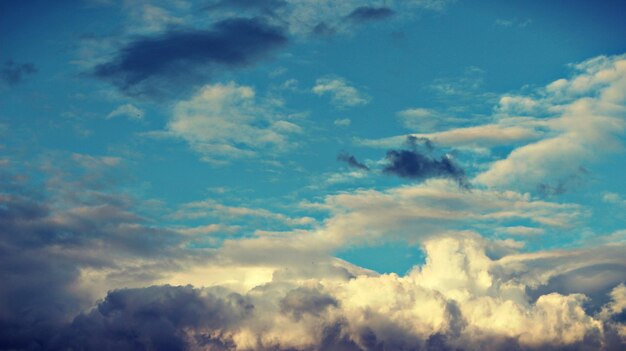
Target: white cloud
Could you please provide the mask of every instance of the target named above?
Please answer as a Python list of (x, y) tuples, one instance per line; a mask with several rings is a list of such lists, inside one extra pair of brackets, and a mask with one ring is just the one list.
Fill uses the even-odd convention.
[(408, 136), (413, 136), (419, 138), (426, 138), (440, 146), (462, 148), (466, 149), (490, 147), (504, 145), (526, 142), (530, 140), (535, 140), (541, 137), (544, 133), (541, 129), (542, 122), (529, 119), (518, 119), (516, 124), (508, 123), (504, 122), (467, 127), (455, 128), (437, 132), (427, 133), (415, 133), (387, 138), (379, 139), (362, 139), (355, 141), (361, 145), (382, 148), (390, 148), (397, 147), (406, 142)]
[(508, 27), (506, 28), (513, 27), (524, 28), (532, 24), (532, 21), (533, 20), (529, 19), (522, 20), (514, 18), (512, 19), (496, 19), (495, 24), (502, 27)]
[(321, 96), (326, 94), (330, 95), (332, 103), (340, 107), (347, 107), (367, 104), (370, 99), (358, 91), (355, 87), (351, 86), (349, 82), (342, 78), (321, 78), (316, 80), (316, 85), (311, 89), (314, 93)]
[(253, 217), (263, 218), (280, 222), (290, 226), (305, 226), (313, 224), (316, 221), (310, 217), (291, 217), (280, 213), (274, 212), (261, 208), (254, 208), (242, 206), (231, 206), (222, 204), (212, 200), (206, 200), (204, 201), (198, 201), (185, 204), (178, 210), (171, 215), (172, 218), (179, 219), (195, 219), (211, 217), (212, 216), (220, 218), (230, 218)]
[(132, 120), (142, 120), (144, 117), (144, 111), (133, 105), (129, 103), (130, 104), (125, 104), (118, 107), (107, 115), (106, 119), (111, 119), (117, 117), (125, 117)]
[(583, 163), (596, 161), (605, 154), (622, 150), (620, 138), (626, 129), (624, 117), (626, 110), (626, 59), (622, 56), (594, 58), (575, 66), (577, 74), (567, 80), (557, 80), (541, 91), (538, 98), (527, 97), (501, 101), (500, 109), (509, 111), (511, 103), (515, 105), (514, 111), (541, 109), (543, 114), (555, 114), (556, 116), (545, 121), (551, 132), (545, 139), (516, 148), (505, 159), (497, 161), (485, 172), (477, 176), (475, 180), (482, 184), (493, 187), (515, 186), (529, 190), (541, 184), (548, 184), (560, 181), (578, 171)]
[(397, 114), (404, 126), (409, 129), (425, 132), (429, 132), (437, 130), (447, 126), (464, 122), (463, 119), (452, 117), (431, 109), (421, 108), (409, 108), (411, 109), (406, 109), (399, 112)]
[(304, 203), (304, 207), (329, 211), (331, 215), (317, 233), (309, 237), (312, 241), (321, 240), (329, 249), (357, 243), (361, 245), (375, 243), (381, 240), (390, 241), (396, 240), (416, 244), (437, 235), (470, 230), (481, 231), (488, 226), (514, 226), (517, 221), (529, 221), (540, 230), (561, 230), (573, 227), (588, 215), (587, 210), (577, 204), (555, 203), (530, 198), (530, 195), (511, 191), (496, 191), (476, 189), (469, 191), (459, 188), (454, 182), (445, 180), (431, 180), (421, 184), (394, 188), (384, 191), (364, 190), (327, 196), (322, 203)]
[(201, 154), (204, 161), (215, 162), (226, 162), (235, 158), (256, 156), (260, 151), (280, 151), (294, 145), (289, 139), (291, 135), (301, 133), (301, 128), (291, 120), (289, 116), (283, 116), (277, 112), (271, 101), (257, 103), (254, 89), (248, 86), (241, 86), (231, 82), (226, 84), (205, 85), (195, 96), (188, 100), (179, 102), (173, 107), (173, 115), (167, 126), (168, 134), (181, 138), (188, 142), (192, 149)]
[(333, 121), (333, 124), (337, 126), (348, 126), (351, 124), (351, 120), (347, 118), (343, 119), (337, 119)]
[[(244, 301), (253, 311), (237, 318), (235, 323), (219, 323), (197, 328), (188, 325), (180, 331), (195, 346), (195, 335), (210, 335), (215, 342), (230, 342), (236, 350), (261, 349), (335, 349), (334, 345), (353, 345), (357, 349), (370, 350), (379, 345), (396, 350), (424, 348), (435, 338), (442, 347), (476, 350), (545, 349), (619, 349), (619, 342), (604, 337), (608, 331), (624, 329), (623, 322), (610, 320), (624, 309), (623, 286), (613, 288), (609, 300), (599, 314), (586, 310), (587, 297), (580, 292), (568, 293), (551, 290), (533, 298), (529, 294), (556, 275), (565, 274), (575, 267), (592, 267), (597, 264), (624, 264), (619, 255), (625, 253), (624, 245), (599, 257), (594, 251), (582, 251), (574, 255), (550, 251), (529, 255), (514, 253), (495, 260), (490, 252), (498, 245), (474, 235), (456, 235), (428, 239), (424, 244), (426, 263), (403, 276), (392, 274), (379, 275), (350, 265), (340, 260), (316, 260), (314, 266), (310, 262), (314, 257), (300, 254), (300, 260), (292, 267), (282, 269), (271, 265), (197, 265), (197, 269), (186, 269), (178, 276), (163, 281), (183, 285), (202, 276), (211, 288), (198, 289), (198, 296), (231, 296), (233, 289), (241, 294), (238, 301)], [(235, 316), (221, 315), (227, 321)], [(244, 261), (250, 257), (237, 253)]]

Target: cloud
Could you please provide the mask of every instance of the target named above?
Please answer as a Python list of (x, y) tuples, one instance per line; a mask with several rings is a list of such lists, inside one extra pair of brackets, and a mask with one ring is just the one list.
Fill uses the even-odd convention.
[(178, 102), (173, 109), (173, 114), (167, 126), (167, 135), (177, 137), (186, 141), (192, 149), (199, 153), (204, 161), (221, 163), (238, 158), (255, 156), (262, 152), (278, 152), (293, 146), (290, 136), (301, 133), (302, 129), (287, 116), (281, 116), (270, 103), (256, 101), (254, 88), (247, 86), (241, 86), (231, 82), (226, 84), (205, 85), (191, 99)]
[(420, 108), (411, 108), (398, 112), (397, 114), (405, 127), (409, 129), (426, 132), (432, 131), (451, 124), (458, 124), (464, 121), (461, 119), (448, 116), (432, 109)]
[(259, 19), (234, 18), (221, 21), (215, 24), (208, 30), (186, 29), (173, 29), (159, 35), (141, 37), (132, 41), (118, 51), (111, 61), (97, 65), (92, 72), (93, 76), (111, 82), (125, 94), (135, 96), (170, 95), (202, 83), (205, 80), (218, 75), (220, 70), (249, 66), (287, 42), (287, 38), (279, 27), (272, 26)]
[[(236, 292), (224, 287), (196, 288), (189, 286), (156, 286), (111, 291), (92, 309), (78, 315), (69, 323), (57, 326), (50, 335), (35, 334), (44, 347), (50, 349), (114, 347), (119, 349), (216, 350), (378, 350), (384, 347), (395, 350), (428, 349), (444, 350), (461, 349), (494, 351), (515, 349), (534, 350), (602, 349), (618, 350), (624, 346), (624, 340), (612, 337), (625, 327), (618, 315), (624, 311), (623, 285), (615, 284), (599, 313), (585, 310), (586, 296), (580, 293), (546, 292), (532, 299), (526, 292), (536, 288), (531, 282), (536, 278), (575, 262), (584, 266), (593, 252), (573, 257), (560, 257), (559, 262), (512, 253), (500, 259), (491, 258), (491, 243), (473, 235), (435, 237), (425, 242), (426, 263), (402, 276), (394, 274), (363, 274), (316, 280), (290, 280), (288, 275), (276, 274), (273, 280), (243, 292)], [(601, 260), (615, 262), (624, 251), (623, 247)], [(543, 252), (544, 258), (559, 257), (559, 252)], [(25, 345), (27, 340), (18, 340), (12, 335), (13, 345)]]
[[(409, 137), (408, 140), (412, 150), (389, 150), (386, 155), (386, 164), (383, 169), (383, 173), (411, 179), (424, 180), (431, 178), (448, 178), (456, 180), (461, 186), (465, 187), (469, 186), (466, 179), (464, 170), (457, 165), (447, 154), (438, 159), (419, 150), (416, 146), (417, 141), (422, 141), (414, 137)], [(423, 140), (425, 144), (427, 152), (432, 151), (433, 147), (429, 139)]]
[(378, 7), (362, 6), (353, 10), (346, 18), (358, 22), (366, 22), (371, 21), (382, 20), (390, 17), (394, 15), (394, 11), (388, 7)]
[(369, 170), (369, 167), (362, 163), (358, 161), (355, 157), (355, 156), (351, 155), (346, 152), (342, 152), (337, 156), (337, 160), (344, 162), (350, 166), (351, 167), (362, 170)]
[(222, 221), (226, 220), (230, 218), (253, 217), (261, 218), (280, 222), (289, 225), (293, 227), (298, 226), (309, 225), (315, 222), (313, 218), (309, 217), (291, 217), (281, 213), (274, 212), (261, 208), (255, 208), (243, 206), (231, 206), (223, 204), (213, 200), (207, 200), (203, 201), (198, 201), (185, 204), (178, 210), (172, 214), (172, 217), (178, 219), (184, 218), (191, 219), (205, 218), (213, 216), (218, 218)]
[(514, 18), (512, 19), (496, 19), (494, 23), (498, 26), (508, 28), (513, 27), (524, 28), (532, 24), (532, 20), (530, 19), (521, 20), (519, 19)]
[[(35, 339), (40, 349), (96, 349), (100, 348), (174, 350), (307, 350), (324, 349), (375, 350), (385, 347), (396, 350), (433, 348), (494, 350), (595, 349), (619, 350), (624, 347), (623, 292), (626, 246), (613, 243), (589, 248), (523, 253), (520, 243), (509, 240), (488, 240), (470, 230), (529, 221), (544, 229), (576, 227), (585, 210), (578, 205), (533, 200), (528, 194), (480, 189), (465, 192), (450, 181), (441, 179), (379, 191), (363, 189), (327, 196), (321, 204), (309, 204), (331, 212), (326, 221), (310, 230), (256, 233), (248, 238), (230, 238), (218, 249), (206, 250), (190, 248), (188, 238), (214, 232), (218, 227), (208, 225), (183, 234), (161, 227), (131, 211), (129, 202), (110, 197), (95, 204), (73, 203), (71, 198), (60, 199), (57, 182), (50, 184), (49, 198), (5, 193), (7, 184), (0, 184), (0, 267), (4, 282), (0, 288), (0, 347), (27, 350)], [(331, 257), (334, 249), (380, 238), (422, 245), (426, 262), (404, 275), (375, 273)], [(198, 203), (198, 211), (217, 210), (231, 216), (266, 216), (285, 219), (268, 211), (209, 203)], [(92, 171), (121, 164), (119, 159), (78, 154), (66, 158)]]
[(342, 78), (321, 78), (316, 80), (316, 84), (311, 91), (320, 96), (327, 94), (331, 96), (331, 100), (334, 105), (342, 108), (368, 104), (369, 102), (369, 98), (358, 91), (355, 87), (351, 86), (349, 82)]
[(539, 139), (546, 134), (544, 130), (545, 122), (534, 120), (536, 119), (515, 119), (515, 121), (502, 121), (498, 123), (456, 128), (429, 133), (418, 133), (371, 140), (356, 140), (360, 144), (366, 146), (383, 148), (396, 147), (406, 141), (406, 137), (425, 138), (431, 140), (432, 142), (445, 147), (450, 147), (461, 148), (466, 150), (479, 149), (487, 147), (502, 146), (518, 144)]
[[(536, 142), (526, 144), (515, 149), (505, 158), (494, 162), (490, 168), (476, 177), (476, 181), (487, 186), (502, 188), (514, 186), (526, 190), (531, 190), (542, 184), (546, 185), (553, 189), (558, 189), (560, 184), (577, 175), (585, 164), (598, 162), (606, 153), (623, 151), (623, 145), (620, 139), (626, 129), (626, 125), (623, 117), (626, 110), (626, 59), (622, 56), (604, 57), (600, 56), (574, 66), (575, 74), (569, 79), (559, 79), (539, 91), (536, 96), (502, 100), (500, 109), (508, 112), (514, 100), (515, 111), (523, 108), (540, 116), (548, 116), (544, 122), (550, 133)], [(507, 119), (506, 115), (501, 119)]]
[(129, 103), (119, 106), (114, 110), (107, 115), (106, 119), (111, 119), (117, 117), (126, 117), (132, 120), (142, 120), (144, 116), (144, 111), (133, 105)]
[(347, 118), (343, 119), (337, 119), (333, 121), (333, 124), (337, 126), (348, 126), (351, 124), (351, 120)]
[(4, 82), (7, 86), (13, 86), (17, 85), (22, 82), (25, 76), (34, 74), (38, 71), (33, 63), (18, 63), (12, 60), (7, 60), (4, 64), (0, 70), (0, 80)]

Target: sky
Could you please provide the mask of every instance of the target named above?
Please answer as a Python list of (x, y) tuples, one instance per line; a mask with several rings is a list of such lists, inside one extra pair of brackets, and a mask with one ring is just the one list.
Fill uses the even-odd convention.
[(623, 1), (313, 0), (0, 0), (0, 350), (623, 350), (626, 346), (626, 77), (626, 5)]

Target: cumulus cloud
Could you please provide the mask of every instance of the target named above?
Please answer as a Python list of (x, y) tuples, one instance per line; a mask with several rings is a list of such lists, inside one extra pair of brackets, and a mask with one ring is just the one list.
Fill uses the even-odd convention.
[(268, 24), (258, 19), (235, 18), (220, 21), (207, 30), (189, 29), (174, 29), (158, 35), (147, 36), (136, 39), (120, 49), (111, 61), (97, 65), (92, 73), (95, 77), (111, 82), (125, 94), (136, 96), (168, 95), (197, 85), (217, 74), (217, 69), (229, 69), (243, 67), (252, 64), (273, 50), (285, 44), (288, 40), (280, 28)]
[(320, 96), (329, 94), (333, 104), (339, 107), (349, 107), (368, 104), (369, 102), (369, 98), (360, 92), (343, 78), (321, 78), (316, 80), (316, 85), (312, 88), (312, 92)]
[[(623, 293), (618, 284), (626, 280), (623, 243), (573, 250), (522, 252), (520, 243), (508, 240), (489, 240), (467, 229), (485, 229), (485, 223), (509, 226), (528, 220), (545, 229), (575, 225), (583, 209), (576, 205), (533, 200), (529, 194), (485, 190), (463, 191), (448, 180), (431, 180), (425, 183), (381, 191), (363, 190), (329, 196), (321, 203), (308, 205), (331, 212), (326, 221), (309, 230), (286, 232), (260, 232), (248, 238), (229, 238), (219, 249), (199, 250), (188, 247), (190, 237), (215, 233), (219, 226), (201, 226), (188, 232), (155, 227), (149, 220), (131, 212), (126, 201), (90, 204), (53, 201), (21, 195), (6, 195), (5, 184), (0, 185), (0, 270), (4, 278), (0, 293), (0, 346), (27, 350), (35, 339), (41, 349), (95, 348), (189, 350), (303, 350), (452, 349), (489, 350), (596, 349), (619, 350), (623, 345)], [(378, 274), (331, 257), (336, 248), (383, 238), (422, 245), (427, 260), (404, 275)], [(271, 216), (278, 220), (289, 220), (270, 212), (209, 203), (198, 204), (199, 211), (217, 210), (233, 216)], [(78, 155), (70, 159), (89, 169), (117, 166), (120, 159)]]
[(208, 162), (223, 162), (237, 158), (254, 156), (263, 151), (280, 151), (294, 145), (290, 139), (291, 135), (301, 133), (301, 128), (287, 117), (279, 114), (270, 103), (256, 102), (254, 88), (247, 86), (242, 86), (232, 82), (225, 84), (206, 85), (188, 100), (178, 102), (173, 109), (173, 115), (168, 124), (167, 129), (168, 135), (183, 139)]
[(14, 86), (22, 82), (25, 76), (33, 74), (37, 72), (37, 69), (33, 63), (18, 63), (12, 60), (7, 60), (4, 64), (0, 70), (0, 80), (9, 86)]
[[(524, 281), (535, 273), (526, 266), (534, 261), (520, 258), (513, 254), (510, 260), (490, 258), (489, 243), (475, 235), (434, 238), (425, 242), (426, 263), (403, 276), (394, 274), (374, 275), (370, 274), (348, 275), (338, 279), (290, 280), (277, 274), (273, 280), (244, 292), (237, 292), (223, 287), (195, 288), (188, 286), (158, 286), (110, 291), (95, 309), (78, 315), (69, 323), (57, 327), (54, 334), (62, 337), (37, 336), (46, 348), (115, 347), (121, 349), (145, 348), (191, 350), (209, 349), (216, 350), (376, 350), (383, 348), (398, 350), (430, 349), (505, 350), (517, 349), (534, 350), (598, 349), (617, 350), (624, 346), (623, 340), (608, 337), (611, 331), (623, 329), (624, 323), (613, 318), (623, 310), (623, 286), (615, 286), (601, 312), (595, 314), (585, 309), (585, 295), (578, 293), (565, 294), (553, 291), (533, 299), (525, 293), (529, 287)], [(553, 267), (543, 267), (545, 273)]]

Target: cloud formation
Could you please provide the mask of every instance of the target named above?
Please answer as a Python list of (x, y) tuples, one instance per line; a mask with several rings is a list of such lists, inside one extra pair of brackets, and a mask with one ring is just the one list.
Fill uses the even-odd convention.
[(93, 76), (111, 82), (125, 94), (136, 96), (170, 95), (201, 83), (205, 80), (219, 74), (219, 70), (238, 68), (250, 65), (286, 43), (287, 39), (281, 28), (270, 25), (259, 19), (233, 18), (217, 22), (209, 30), (187, 29), (173, 29), (158, 35), (146, 36), (133, 40), (119, 50), (111, 61), (97, 65), (92, 72)]
[(620, 138), (626, 129), (624, 114), (626, 110), (626, 59), (622, 56), (605, 57), (601, 56), (573, 66), (575, 71), (571, 79), (558, 79), (539, 91), (538, 96), (518, 97), (505, 96), (501, 98), (498, 110), (507, 119), (510, 114), (527, 114), (552, 117), (544, 121), (551, 133), (539, 140), (516, 148), (505, 158), (494, 162), (490, 168), (476, 177), (476, 181), (485, 185), (499, 188), (513, 186), (527, 190), (531, 190), (542, 184), (555, 188), (580, 172), (581, 166), (599, 161), (605, 154), (622, 150), (623, 146)]
[(286, 116), (281, 115), (270, 103), (256, 101), (254, 88), (247, 86), (242, 86), (232, 82), (225, 84), (204, 85), (191, 99), (178, 102), (173, 109), (173, 115), (168, 124), (166, 134), (186, 140), (190, 147), (201, 155), (203, 160), (210, 162), (226, 162), (233, 159), (258, 155), (261, 152), (277, 152), (294, 145), (289, 136), (301, 133), (301, 128)]
[(389, 150), (386, 155), (387, 164), (383, 168), (383, 173), (411, 179), (424, 180), (431, 178), (448, 178), (456, 180), (461, 186), (465, 187), (469, 186), (466, 179), (464, 170), (457, 165), (448, 155), (444, 155), (439, 159), (421, 151), (417, 147), (417, 142), (422, 140), (428, 153), (433, 147), (429, 139), (424, 139), (420, 140), (415, 137), (410, 137), (407, 139), (411, 150)]
[[(425, 349), (434, 350), (462, 349), (467, 350), (590, 350), (594, 349), (617, 350), (624, 346), (623, 321), (618, 318), (625, 308), (623, 284), (608, 291), (601, 311), (594, 313), (586, 310), (584, 294), (549, 292), (532, 299), (525, 292), (536, 288), (531, 281), (563, 265), (543, 266), (540, 271), (533, 271), (529, 265), (536, 265), (537, 259), (514, 254), (500, 259), (491, 258), (489, 243), (475, 235), (436, 237), (423, 244), (427, 257), (425, 266), (415, 268), (404, 276), (394, 274), (346, 276), (339, 279), (291, 280), (277, 274), (273, 280), (244, 292), (237, 292), (223, 287), (197, 288), (189, 286), (157, 286), (110, 291), (95, 309), (78, 315), (68, 324), (57, 326), (51, 335), (39, 334), (39, 340), (47, 349), (114, 347), (118, 349), (193, 350), (376, 350), (384, 349), (403, 350)], [(548, 257), (557, 257), (558, 253), (544, 253)]]

